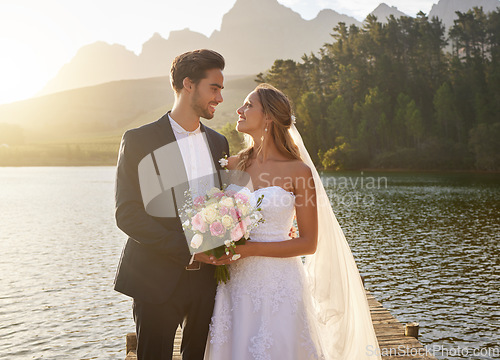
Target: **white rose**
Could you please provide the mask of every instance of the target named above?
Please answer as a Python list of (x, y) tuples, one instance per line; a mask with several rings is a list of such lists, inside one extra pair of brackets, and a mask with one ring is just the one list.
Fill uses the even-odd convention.
[(219, 192), (221, 192), (221, 190), (220, 189), (216, 187), (213, 187), (207, 191), (207, 195), (210, 197), (211, 197), (215, 194)]
[(216, 220), (217, 216), (217, 212), (215, 207), (214, 206), (210, 206), (202, 210), (202, 215), (206, 222), (211, 224), (212, 223)]
[(232, 227), (234, 223), (233, 220), (233, 218), (229, 215), (224, 215), (221, 220), (222, 223), (225, 228), (228, 229)]
[(196, 249), (200, 247), (203, 241), (203, 235), (199, 234), (195, 234), (192, 238), (190, 243), (191, 247)]
[(229, 197), (223, 197), (220, 202), (221, 205), (225, 207), (231, 208), (235, 205), (234, 200), (233, 198)]
[(232, 241), (230, 240), (226, 240), (224, 243), (226, 247), (230, 247), (232, 245)]
[(250, 210), (249, 206), (244, 204), (240, 204), (239, 202), (238, 207), (239, 211), (240, 210), (243, 215), (244, 216), (248, 215), (248, 214)]
[(215, 198), (211, 198), (205, 202), (205, 206), (208, 207), (212, 205), (212, 206), (215, 205), (215, 206), (218, 204), (218, 200)]

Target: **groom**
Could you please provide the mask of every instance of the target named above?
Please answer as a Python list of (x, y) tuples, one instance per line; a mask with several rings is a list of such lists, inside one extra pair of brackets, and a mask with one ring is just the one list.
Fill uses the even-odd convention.
[[(171, 84), (175, 94), (175, 102), (172, 110), (156, 121), (138, 128), (129, 130), (123, 135), (117, 164), (115, 217), (118, 227), (128, 235), (118, 268), (114, 289), (133, 298), (133, 312), (138, 340), (137, 355), (139, 360), (160, 360), (172, 358), (173, 344), (177, 327), (181, 325), (183, 331), (181, 350), (183, 360), (202, 360), (215, 299), (216, 283), (214, 277), (214, 267), (210, 258), (202, 252), (191, 256), (178, 214), (178, 209), (182, 207), (184, 190), (195, 189), (202, 191), (213, 186), (222, 186), (219, 172), (222, 168), (217, 160), (230, 153), (226, 137), (200, 123), (200, 117), (207, 119), (213, 118), (216, 106), (222, 101), (224, 58), (214, 51), (204, 49), (184, 53), (174, 60), (171, 67)], [(165, 182), (170, 181), (171, 186), (165, 186)], [(148, 206), (156, 201), (155, 207)], [(161, 181), (163, 186), (155, 186)], [(169, 149), (167, 156), (164, 149)]]

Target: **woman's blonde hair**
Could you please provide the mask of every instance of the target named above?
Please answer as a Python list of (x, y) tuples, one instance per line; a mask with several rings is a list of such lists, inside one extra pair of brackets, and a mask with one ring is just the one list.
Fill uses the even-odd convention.
[[(300, 159), (300, 154), (298, 148), (294, 142), (288, 130), (292, 124), (292, 107), (290, 101), (284, 93), (268, 83), (262, 83), (257, 86), (254, 91), (256, 91), (263, 109), (264, 115), (272, 120), (265, 136), (270, 136), (281, 154), (291, 159)], [(242, 150), (238, 154), (239, 161), (237, 166), (237, 170), (245, 171), (249, 165), (255, 151), (254, 146), (254, 140), (249, 136), (246, 138), (247, 146)], [(263, 141), (256, 152), (257, 156), (263, 149)]]

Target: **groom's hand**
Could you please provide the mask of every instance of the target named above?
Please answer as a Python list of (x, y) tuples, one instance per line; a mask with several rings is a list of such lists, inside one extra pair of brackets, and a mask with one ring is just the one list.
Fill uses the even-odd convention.
[(202, 252), (200, 253), (196, 253), (194, 257), (194, 260), (205, 263), (210, 264), (214, 264), (214, 262), (216, 259), (214, 256), (205, 254), (206, 253)]

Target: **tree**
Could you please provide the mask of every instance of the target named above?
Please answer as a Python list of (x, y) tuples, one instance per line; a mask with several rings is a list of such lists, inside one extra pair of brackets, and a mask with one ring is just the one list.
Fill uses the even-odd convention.
[(280, 59), (275, 61), (270, 70), (265, 74), (259, 74), (256, 80), (259, 82), (266, 82), (272, 84), (279, 89), (287, 94), (293, 103), (297, 103), (304, 89), (304, 81), (299, 68), (294, 60), (282, 60)]
[(227, 123), (218, 131), (227, 138), (229, 144), (229, 148), (232, 154), (227, 154), (228, 156), (236, 154), (243, 149), (244, 145), (244, 136), (236, 130), (236, 122), (232, 123)]
[[(495, 132), (500, 112), (500, 9), (486, 15), (479, 7), (459, 14), (447, 40), (442, 22), (421, 12), (415, 17), (389, 18), (387, 24), (382, 24), (373, 16), (368, 16), (362, 28), (340, 22), (334, 29), (333, 41), (323, 46), (318, 52), (303, 56), (301, 63), (290, 60), (277, 60), (267, 73), (258, 75), (258, 81), (266, 81), (285, 91), (295, 103), (299, 130), (316, 163), (320, 161), (326, 167), (338, 168), (342, 162), (357, 167), (380, 165), (384, 166), (440, 168), (445, 164), (454, 164), (458, 167), (471, 168), (474, 153), (481, 168), (492, 168), (496, 165), (485, 165), (479, 161), (480, 154), (491, 154), (491, 142), (486, 130)], [(447, 55), (444, 50), (449, 40), (453, 46), (453, 52)], [(497, 161), (486, 155), (490, 164)]]
[(351, 155), (350, 157), (351, 148), (349, 144), (345, 140), (342, 136), (336, 139), (336, 143), (339, 143), (339, 145), (326, 151), (321, 157), (321, 162), (324, 169), (333, 170), (341, 170), (349, 168)]
[(462, 129), (461, 119), (456, 109), (454, 96), (450, 86), (446, 81), (437, 91), (434, 97), (434, 102), (435, 116), (439, 127), (438, 134), (447, 139), (455, 142), (459, 140), (459, 135)]
[(411, 100), (407, 107), (406, 112), (406, 125), (408, 133), (412, 136), (414, 141), (414, 145), (416, 145), (417, 149), (420, 147), (420, 142), (422, 137), (424, 133), (424, 128), (422, 116), (420, 111), (416, 105), (415, 101)]
[(387, 121), (385, 111), (388, 107), (389, 99), (387, 95), (377, 87), (369, 89), (369, 93), (365, 96), (365, 101), (358, 108), (358, 113), (360, 117), (360, 122), (358, 126), (358, 140), (359, 148), (364, 150), (364, 151), (372, 156), (377, 152), (379, 152), (386, 146), (383, 142), (384, 135), (378, 132), (387, 125), (383, 124)]
[(500, 122), (491, 125), (487, 124), (480, 124), (475, 128), (471, 130), (471, 136), (469, 144), (471, 149), (475, 156), (475, 164), (477, 169), (482, 170), (496, 171), (500, 170), (500, 142), (497, 140), (500, 139)]
[(324, 125), (323, 117), (321, 113), (320, 100), (319, 96), (312, 92), (307, 92), (302, 95), (296, 107), (296, 111), (298, 120), (296, 125), (311, 155), (313, 162), (318, 163), (319, 161), (318, 152), (322, 147), (318, 140), (320, 140), (319, 135)]

